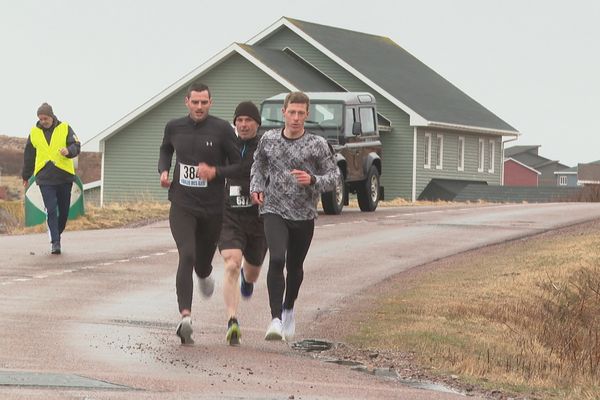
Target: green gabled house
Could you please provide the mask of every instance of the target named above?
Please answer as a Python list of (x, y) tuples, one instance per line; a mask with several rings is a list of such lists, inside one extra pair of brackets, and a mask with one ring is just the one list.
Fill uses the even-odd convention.
[(401, 198), (414, 201), (432, 181), (471, 181), (501, 186), (504, 137), (518, 137), (518, 131), (453, 85), (388, 38), (283, 17), (244, 44), (234, 43), (99, 134), (102, 157), (102, 203), (148, 199), (166, 200), (167, 191), (160, 187), (157, 171), (158, 153), (166, 121), (187, 113), (184, 103), (185, 90), (192, 81), (200, 80), (210, 87), (213, 99), (212, 114), (231, 121), (234, 108), (240, 101), (250, 100), (258, 104), (264, 99), (279, 93), (295, 90), (308, 91), (368, 91), (376, 97), (378, 104), (378, 118), (383, 146), (383, 171), (382, 178), (386, 199)]

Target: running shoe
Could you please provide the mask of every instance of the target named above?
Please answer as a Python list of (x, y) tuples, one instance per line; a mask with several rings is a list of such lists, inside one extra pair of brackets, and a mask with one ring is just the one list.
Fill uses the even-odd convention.
[(199, 287), (201, 295), (205, 298), (210, 298), (214, 292), (214, 288), (215, 284), (214, 279), (211, 274), (208, 277), (204, 278), (200, 278), (198, 279), (199, 283)]
[(181, 344), (186, 345), (191, 345), (195, 343), (191, 336), (193, 332), (191, 316), (184, 316), (181, 320), (177, 326), (176, 332), (177, 336), (181, 339)]
[(282, 309), (282, 330), (283, 336), (286, 341), (291, 341), (295, 334), (295, 324), (294, 309)]
[(246, 281), (244, 276), (244, 272), (242, 267), (240, 275), (241, 277), (240, 290), (241, 294), (244, 298), (248, 299), (252, 296), (254, 284)]
[(53, 254), (57, 255), (61, 254), (61, 248), (60, 241), (56, 241), (51, 243), (51, 254)]
[(277, 318), (273, 318), (266, 332), (265, 336), (265, 340), (270, 341), (279, 341), (283, 339), (282, 330), (282, 323), (281, 319)]
[(241, 342), (241, 331), (238, 322), (236, 318), (230, 318), (228, 322), (228, 328), (226, 336), (226, 339), (229, 345), (234, 346), (239, 346)]

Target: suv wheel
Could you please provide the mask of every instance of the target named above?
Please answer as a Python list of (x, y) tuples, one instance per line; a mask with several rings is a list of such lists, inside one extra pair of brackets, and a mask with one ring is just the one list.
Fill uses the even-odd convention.
[(340, 169), (339, 174), (339, 178), (337, 182), (334, 190), (327, 192), (321, 193), (321, 201), (324, 212), (329, 215), (337, 215), (341, 213), (344, 205), (345, 191), (344, 175)]
[(360, 184), (357, 191), (357, 198), (361, 211), (370, 212), (376, 209), (379, 201), (380, 185), (380, 179), (378, 170), (375, 166), (371, 166), (367, 175), (367, 179)]

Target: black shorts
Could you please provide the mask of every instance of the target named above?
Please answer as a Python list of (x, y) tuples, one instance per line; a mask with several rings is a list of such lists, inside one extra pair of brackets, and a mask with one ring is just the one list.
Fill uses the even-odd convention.
[(267, 251), (267, 247), (263, 223), (263, 219), (258, 213), (255, 206), (248, 210), (233, 210), (226, 207), (223, 217), (223, 223), (220, 237), (218, 245), (219, 251), (230, 249), (240, 249), (247, 262), (256, 266), (260, 266), (263, 262)]

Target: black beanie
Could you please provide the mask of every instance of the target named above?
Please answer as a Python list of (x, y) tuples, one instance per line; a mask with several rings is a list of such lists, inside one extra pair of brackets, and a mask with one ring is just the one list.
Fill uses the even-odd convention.
[(46, 115), (51, 117), (54, 119), (56, 119), (55, 115), (54, 115), (52, 107), (47, 103), (44, 102), (38, 109), (37, 111), (37, 115)]
[(234, 125), (238, 116), (247, 116), (251, 118), (256, 121), (259, 126), (261, 125), (261, 119), (259, 111), (255, 104), (250, 101), (246, 101), (239, 103), (235, 110), (233, 121)]

